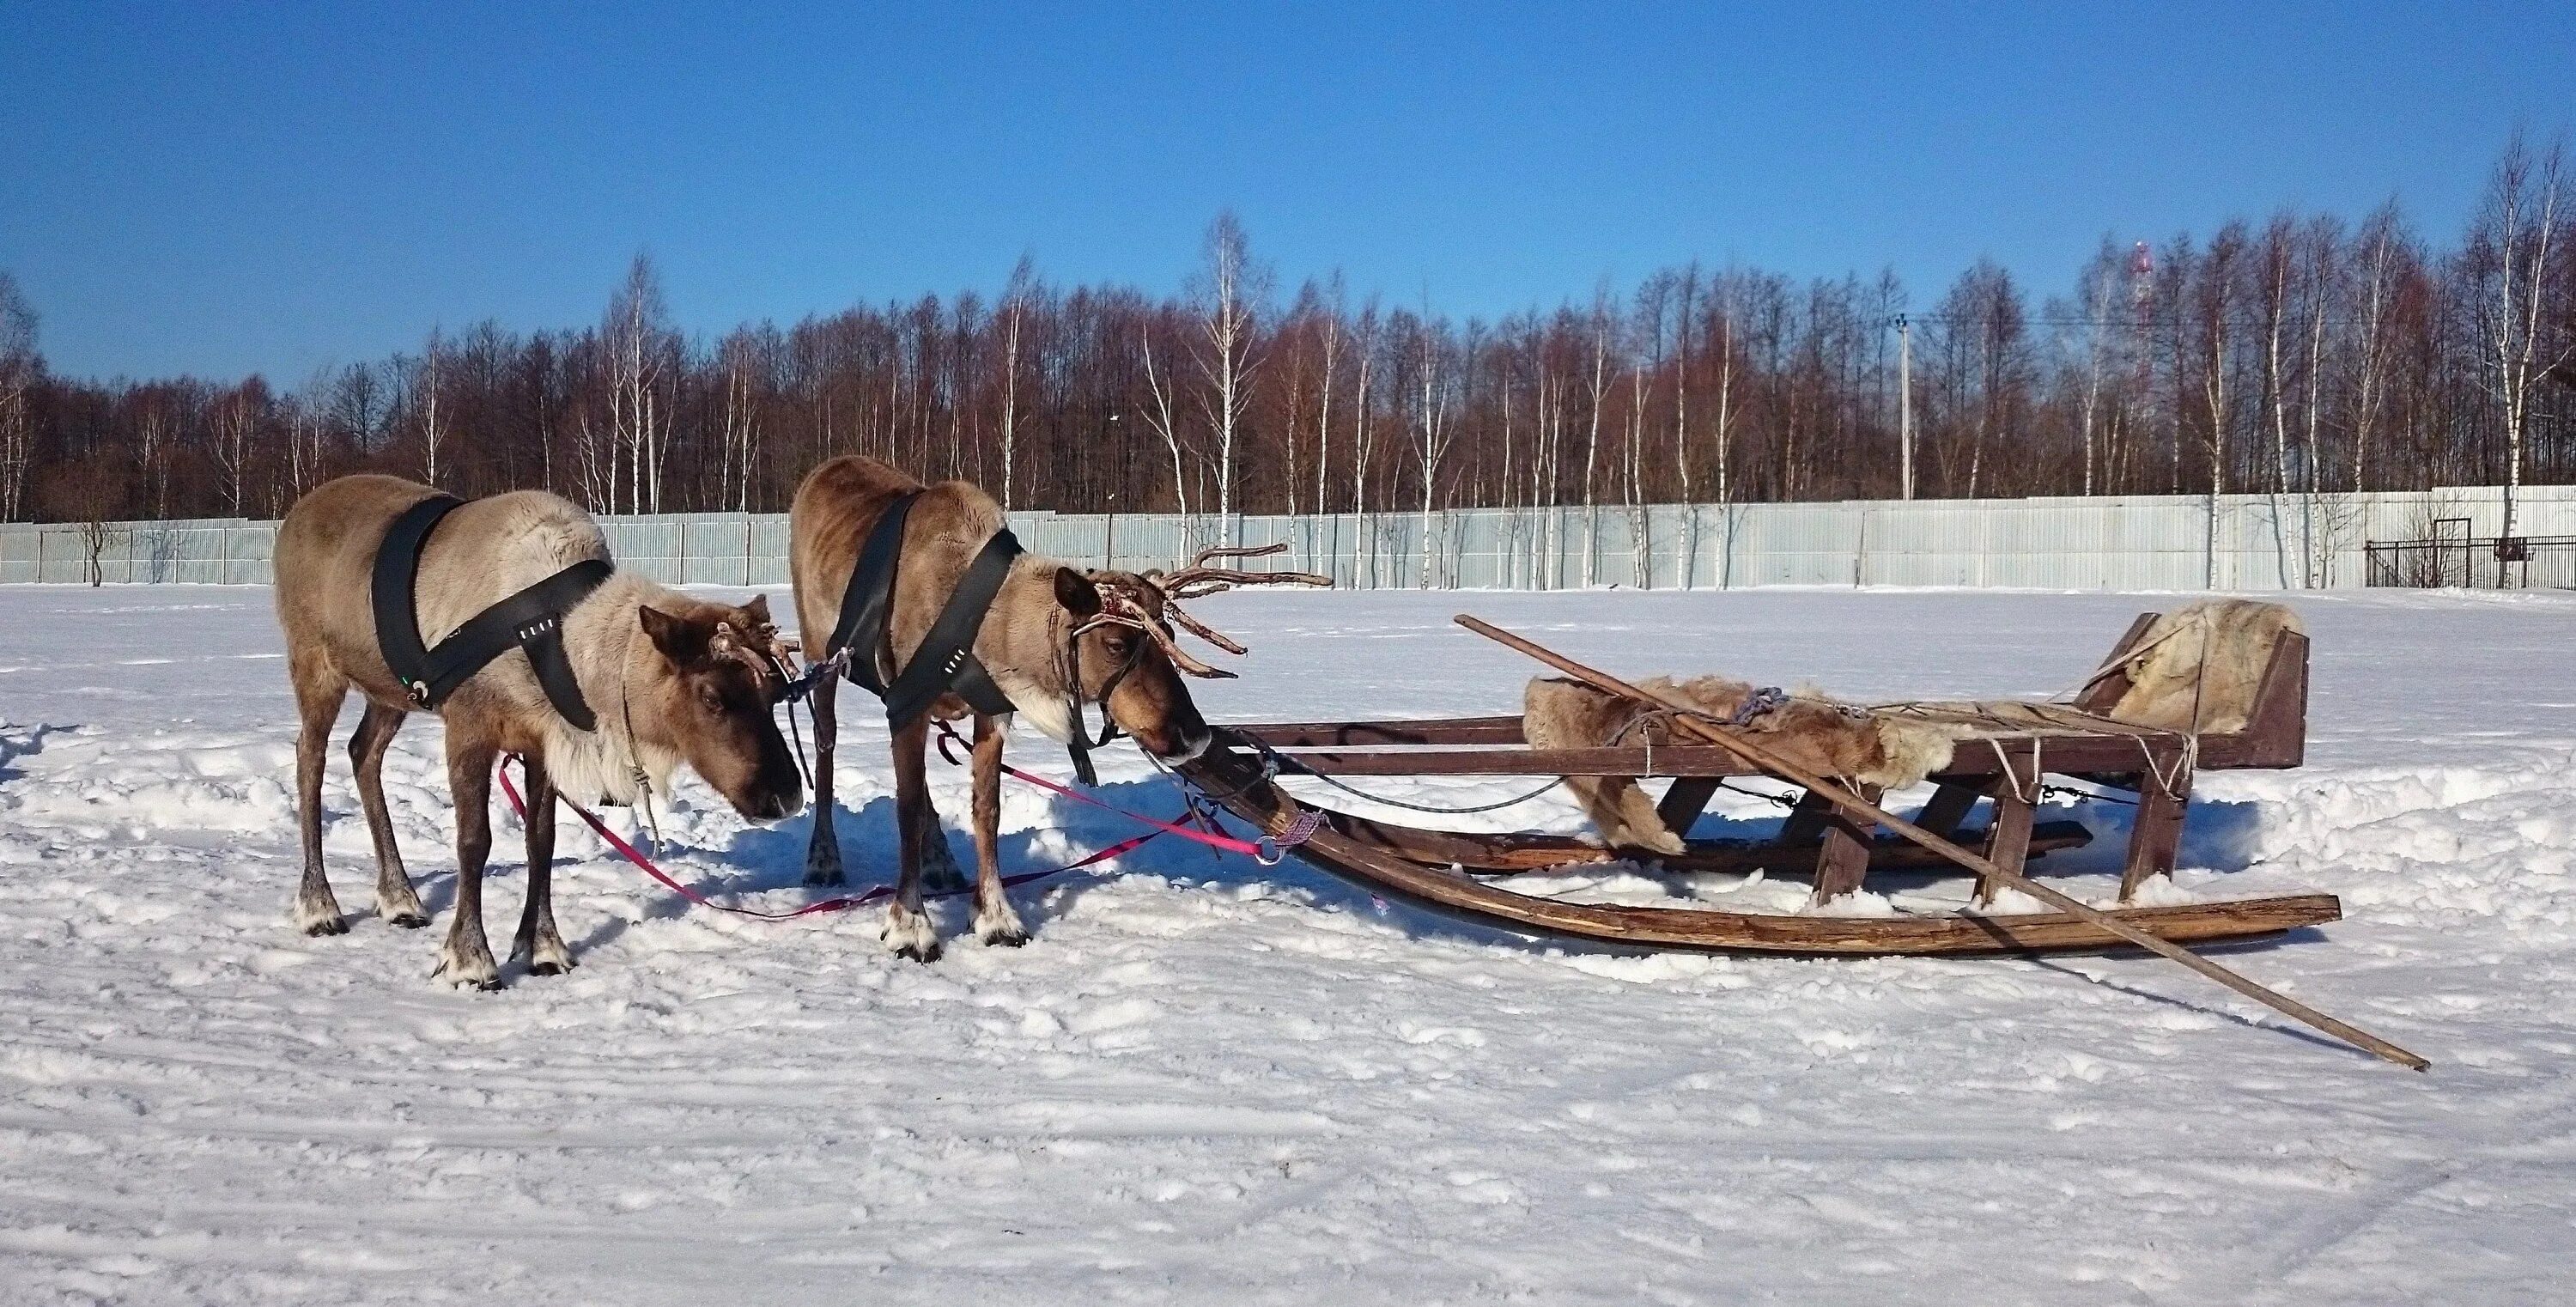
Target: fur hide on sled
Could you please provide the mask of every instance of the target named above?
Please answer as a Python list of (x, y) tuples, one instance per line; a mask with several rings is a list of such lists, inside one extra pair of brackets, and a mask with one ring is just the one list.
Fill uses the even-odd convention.
[(2106, 715), (2133, 724), (2200, 734), (2230, 734), (2244, 729), (2253, 710), (2274, 647), (2283, 631), (2305, 633), (2300, 617), (2285, 605), (2244, 599), (2201, 600), (2160, 616), (2123, 662), (2132, 685)]
[[(1743, 729), (1759, 737), (1762, 744), (1812, 771), (1884, 790), (1908, 787), (1949, 764), (1960, 727), (1882, 715), (1842, 704), (1805, 687), (1779, 705), (1751, 714)], [(1669, 744), (1673, 734), (1652, 711), (1578, 682), (1539, 677), (1528, 684), (1524, 702), (1526, 739), (1536, 749)], [(1564, 779), (1609, 846), (1678, 855), (1686, 850), (1680, 836), (1666, 827), (1635, 779), (1623, 777), (1569, 777)], [(1758, 692), (1751, 684), (1712, 675), (1679, 681), (1666, 677), (1646, 680), (1642, 687), (1689, 704), (1721, 723), (1730, 722)]]

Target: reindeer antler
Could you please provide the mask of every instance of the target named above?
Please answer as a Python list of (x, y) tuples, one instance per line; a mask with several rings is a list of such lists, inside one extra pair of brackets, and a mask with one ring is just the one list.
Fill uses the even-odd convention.
[[(1213, 666), (1193, 656), (1179, 646), (1166, 625), (1156, 618), (1151, 607), (1124, 581), (1095, 581), (1095, 587), (1103, 601), (1102, 613), (1092, 621), (1125, 626), (1143, 633), (1158, 645), (1177, 669), (1194, 676), (1212, 679), (1234, 679), (1236, 674)], [(1166, 600), (1161, 607), (1165, 616), (1178, 618), (1205, 636), (1214, 634)], [(1240, 646), (1219, 636), (1210, 641), (1239, 654), (1246, 651)]]
[(1141, 574), (1163, 591), (1168, 599), (1192, 599), (1218, 593), (1237, 585), (1283, 583), (1330, 587), (1331, 577), (1311, 572), (1259, 572), (1207, 566), (1211, 560), (1263, 557), (1285, 553), (1290, 546), (1283, 542), (1262, 546), (1212, 547), (1200, 550), (1184, 567), (1168, 573), (1153, 568)]
[(774, 624), (758, 623), (747, 632), (737, 632), (731, 621), (720, 621), (709, 643), (708, 650), (711, 658), (739, 660), (764, 678), (771, 673), (773, 660), (779, 671), (791, 680), (797, 674), (797, 655), (802, 649), (796, 638), (781, 636)]
[(1135, 628), (1153, 639), (1179, 671), (1204, 678), (1233, 678), (1235, 674), (1212, 666), (1181, 649), (1170, 628), (1173, 622), (1226, 652), (1239, 656), (1248, 652), (1246, 648), (1180, 608), (1179, 601), (1204, 597), (1242, 585), (1274, 583), (1331, 586), (1330, 577), (1311, 572), (1261, 572), (1210, 566), (1211, 560), (1265, 557), (1287, 552), (1285, 542), (1265, 546), (1212, 547), (1199, 551), (1185, 567), (1169, 572), (1150, 568), (1137, 578), (1162, 601), (1157, 607), (1123, 581), (1095, 580), (1103, 601), (1102, 620)]

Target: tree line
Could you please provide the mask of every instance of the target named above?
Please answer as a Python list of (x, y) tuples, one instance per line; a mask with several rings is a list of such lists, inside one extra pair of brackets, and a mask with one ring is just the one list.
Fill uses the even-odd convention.
[(675, 327), (650, 258), (639, 254), (595, 325), (520, 334), (491, 322), (430, 334), (417, 351), (325, 369), (299, 381), (66, 378), (45, 368), (34, 309), (0, 271), (0, 521), (275, 515), (320, 480), (361, 469), (401, 473), (468, 495), (541, 486), (603, 512), (782, 511), (803, 471), (834, 454), (869, 453), (929, 478), (971, 478), (1017, 509), (1193, 513), (1426, 512), (1436, 508), (1896, 498), (2238, 492), (2288, 494), (2576, 481), (2576, 213), (2563, 149), (2515, 137), (2493, 165), (2475, 219), (2448, 245), (2427, 239), (2393, 202), (2358, 219), (2294, 212), (2151, 241), (2107, 237), (2062, 294), (2040, 299), (1992, 261), (1971, 268), (1924, 308), (1893, 274), (1804, 280), (1741, 266), (1665, 268), (1626, 290), (1482, 321), (1352, 290), (1338, 274), (1283, 290), (1230, 213), (1210, 224), (1197, 269), (1178, 294), (1048, 283), (1025, 258), (997, 294), (933, 295), (696, 338)]

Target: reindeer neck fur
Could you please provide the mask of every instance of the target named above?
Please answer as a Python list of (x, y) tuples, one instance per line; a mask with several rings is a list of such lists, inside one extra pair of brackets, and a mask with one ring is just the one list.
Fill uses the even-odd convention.
[(644, 787), (666, 796), (681, 756), (659, 727), (666, 717), (661, 699), (669, 674), (667, 663), (643, 632), (637, 610), (647, 605), (678, 615), (696, 608), (699, 601), (623, 571), (614, 575), (567, 615), (564, 630), (566, 652), (598, 726), (595, 731), (578, 731), (549, 710), (538, 713), (548, 769), (559, 789), (579, 799), (595, 798), (632, 805), (644, 797)]
[(1031, 725), (1058, 742), (1070, 742), (1075, 726), (1067, 700), (1067, 688), (1058, 655), (1064, 629), (1056, 617), (1062, 612), (1054, 593), (1054, 574), (1066, 564), (1056, 559), (1025, 553), (1014, 561), (978, 635), (975, 652), (996, 685)]

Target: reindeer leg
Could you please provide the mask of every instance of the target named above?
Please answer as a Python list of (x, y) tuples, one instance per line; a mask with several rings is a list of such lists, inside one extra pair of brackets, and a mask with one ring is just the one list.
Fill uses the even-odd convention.
[(945, 824), (925, 786), (922, 798), (924, 840), (921, 847), (922, 880), (925, 892), (945, 894), (965, 890), (970, 883), (964, 871), (958, 864), (947, 837)]
[(998, 834), (1001, 764), (1006, 734), (993, 719), (979, 714), (976, 718), (972, 762), (972, 819), (977, 865), (975, 930), (985, 945), (1023, 946), (1029, 939), (1023, 924), (1006, 898), (998, 862)]
[(348, 930), (325, 873), (322, 849), (321, 790), (329, 736), (349, 687), (348, 681), (318, 656), (296, 658), (291, 674), (298, 702), (300, 723), (297, 757), (297, 782), (303, 858), (301, 881), (293, 904), (293, 921), (303, 933), (316, 936), (343, 934)]
[(937, 933), (922, 907), (922, 850), (926, 839), (939, 838), (939, 828), (927, 802), (925, 749), (927, 732), (924, 721), (918, 720), (893, 736), (892, 746), (897, 795), (897, 823), (899, 838), (899, 880), (881, 938), (897, 955), (925, 963), (936, 960), (940, 950)]
[(554, 844), (558, 792), (541, 759), (530, 757), (525, 762), (527, 816), (526, 820), (527, 886), (521, 921), (515, 936), (512, 959), (527, 958), (533, 975), (555, 975), (570, 971), (575, 964), (554, 922), (551, 906), (551, 857)]
[(491, 772), (498, 751), (489, 743), (470, 738), (451, 721), (447, 749), (449, 777), (456, 810), (458, 870), (455, 913), (433, 978), (442, 977), (458, 987), (498, 989), (497, 968), (484, 932), (481, 909), (481, 882), (491, 843), (489, 802)]
[(835, 823), (833, 765), (837, 725), (835, 707), (837, 678), (824, 678), (814, 683), (809, 704), (815, 732), (815, 756), (813, 766), (813, 818), (804, 883), (809, 886), (839, 887), (846, 883)]
[(424, 928), (430, 920), (404, 870), (383, 792), (381, 775), (384, 758), (407, 713), (403, 710), (371, 702), (348, 746), (361, 802), (368, 823), (378, 867), (376, 898), (378, 915), (390, 925), (406, 928)]

